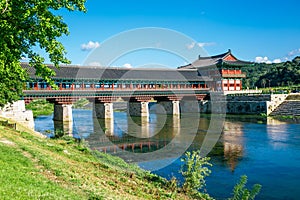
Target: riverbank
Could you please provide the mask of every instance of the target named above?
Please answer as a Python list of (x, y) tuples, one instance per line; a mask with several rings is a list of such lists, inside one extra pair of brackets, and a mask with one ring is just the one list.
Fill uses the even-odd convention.
[(91, 151), (84, 143), (79, 143), (69, 136), (62, 139), (48, 139), (29, 130), (25, 131), (16, 131), (10, 128), (4, 126), (0, 126), (0, 151), (1, 165), (0, 176), (2, 181), (0, 183), (0, 196), (10, 199), (39, 199), (43, 198), (50, 199), (122, 199), (167, 199), (171, 198), (182, 199), (188, 199), (188, 197), (182, 194), (177, 192), (176, 186), (170, 184), (167, 180), (143, 170), (135, 165), (128, 164), (119, 158), (115, 157), (95, 151)]

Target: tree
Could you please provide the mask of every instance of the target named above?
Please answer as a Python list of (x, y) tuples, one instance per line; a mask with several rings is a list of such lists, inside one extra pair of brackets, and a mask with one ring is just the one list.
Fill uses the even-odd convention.
[(24, 57), (28, 57), (30, 66), (36, 68), (36, 75), (42, 78), (52, 84), (51, 77), (55, 75), (54, 71), (48, 68), (44, 63), (44, 58), (40, 55), (36, 49), (42, 49), (47, 53), (51, 62), (58, 68), (61, 63), (67, 64), (71, 62), (65, 56), (66, 51), (61, 43), (57, 39), (63, 35), (69, 35), (68, 26), (63, 21), (61, 16), (54, 14), (56, 10), (65, 9), (72, 11), (86, 11), (85, 4), (85, 0), (62, 0), (58, 1), (40, 0), (0, 0), (0, 59), (0, 106), (18, 99), (22, 93), (23, 85), (27, 77), (27, 72), (20, 66), (20, 60)]
[(262, 87), (266, 88), (265, 87), (266, 83), (266, 79), (262, 79), (261, 82)]

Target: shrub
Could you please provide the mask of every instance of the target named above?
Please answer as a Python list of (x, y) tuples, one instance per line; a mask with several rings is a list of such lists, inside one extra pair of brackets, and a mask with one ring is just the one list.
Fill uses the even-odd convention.
[(247, 177), (248, 176), (244, 175), (240, 177), (240, 182), (236, 184), (233, 190), (233, 197), (228, 199), (231, 200), (254, 200), (255, 196), (260, 192), (261, 186), (262, 185), (257, 184), (253, 185), (252, 190), (248, 190), (245, 186), (247, 182)]
[(205, 178), (210, 175), (211, 171), (207, 166), (212, 166), (212, 164), (208, 162), (211, 159), (207, 157), (202, 158), (200, 155), (200, 151), (195, 151), (191, 152), (186, 152), (184, 157), (180, 160), (184, 162), (180, 171), (182, 175), (184, 178), (184, 182), (182, 186), (182, 190), (187, 194), (195, 198), (207, 199), (211, 199), (208, 194), (202, 193), (199, 191), (202, 190), (203, 192), (203, 189), (206, 185)]

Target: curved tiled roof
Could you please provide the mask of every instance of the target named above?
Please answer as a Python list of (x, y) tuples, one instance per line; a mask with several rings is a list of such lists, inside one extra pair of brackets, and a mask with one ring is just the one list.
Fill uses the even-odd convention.
[[(215, 67), (219, 65), (224, 63), (230, 65), (242, 66), (252, 64), (251, 62), (243, 61), (237, 59), (231, 54), (231, 50), (230, 49), (225, 53), (213, 56), (207, 57), (199, 57), (197, 60), (190, 64), (183, 66), (179, 67), (179, 69), (191, 69), (208, 67), (213, 66)], [(234, 58), (236, 60), (228, 60), (224, 59), (228, 56), (230, 56)]]
[[(163, 81), (209, 81), (213, 80), (207, 77), (200, 76), (196, 69), (186, 69), (182, 70), (172, 69), (163, 69), (131, 68), (122, 68), (102, 67), (80, 66), (60, 66), (60, 69), (55, 68), (52, 64), (47, 66), (52, 69), (56, 72), (56, 76), (52, 79), (75, 79), (98, 80), (137, 80), (156, 81), (154, 80)], [(26, 69), (28, 73), (30, 78), (36, 79), (35, 70), (32, 66), (31, 68), (28, 63), (21, 63), (22, 67)]]

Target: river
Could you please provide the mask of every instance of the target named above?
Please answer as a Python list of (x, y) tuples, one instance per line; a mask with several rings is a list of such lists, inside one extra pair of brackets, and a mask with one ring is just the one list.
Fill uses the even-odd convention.
[[(275, 120), (262, 121), (251, 118), (225, 118), (223, 131), (216, 137), (209, 138), (215, 146), (208, 154), (213, 165), (211, 174), (207, 179), (206, 191), (213, 197), (217, 199), (224, 199), (230, 197), (233, 187), (242, 175), (248, 175), (248, 188), (256, 183), (262, 184), (262, 190), (256, 199), (300, 199), (300, 192), (298, 188), (300, 184), (300, 124), (282, 122)], [(223, 120), (209, 116), (197, 117), (191, 115), (183, 116), (179, 119), (151, 114), (149, 122), (144, 122), (139, 118), (128, 118), (125, 112), (114, 112), (115, 121), (111, 122), (100, 120), (95, 124), (90, 110), (73, 109), (73, 116), (74, 120), (73, 133), (78, 136), (84, 137), (89, 143), (92, 148), (119, 156), (129, 162), (136, 162), (141, 167), (169, 179), (174, 176), (181, 180), (183, 179), (178, 172), (182, 163), (179, 157), (186, 149), (193, 150), (201, 149), (207, 139), (208, 130), (214, 128), (216, 121)], [(40, 116), (35, 119), (35, 129), (46, 134), (53, 133), (54, 128), (52, 116)], [(103, 127), (103, 123), (109, 128), (96, 128), (99, 124)]]

